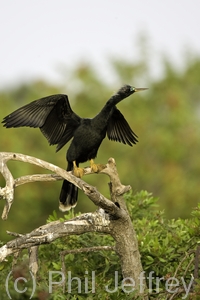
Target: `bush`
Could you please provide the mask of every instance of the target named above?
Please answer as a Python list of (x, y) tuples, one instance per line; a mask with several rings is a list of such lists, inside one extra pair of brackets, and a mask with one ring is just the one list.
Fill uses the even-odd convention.
[[(18, 260), (8, 281), (7, 289), (13, 299), (29, 299), (29, 298), (42, 300), (87, 299), (134, 299), (134, 293), (128, 293), (127, 287), (123, 285), (118, 256), (113, 251), (104, 251), (84, 253), (71, 253), (62, 257), (62, 252), (67, 250), (104, 245), (113, 245), (113, 240), (110, 236), (91, 233), (87, 233), (80, 236), (71, 236), (67, 238), (59, 239), (49, 245), (42, 245), (39, 249), (39, 256), (40, 268), (37, 279), (36, 290), (33, 297), (31, 295), (33, 289), (31, 277), (27, 266), (28, 262), (27, 252), (23, 252)], [(174, 299), (195, 299), (200, 292), (200, 285), (198, 279), (198, 260), (200, 225), (200, 205), (194, 209), (190, 219), (185, 219), (169, 220), (165, 218), (163, 211), (159, 211), (156, 198), (146, 191), (142, 191), (134, 195), (130, 193), (126, 195), (127, 205), (138, 237), (138, 241), (143, 267), (147, 281), (148, 292), (150, 293), (150, 299), (169, 299), (168, 296), (174, 296)], [(7, 277), (11, 269), (11, 257), (8, 260), (0, 265), (1, 271), (1, 276), (0, 287), (2, 300), (9, 299), (5, 287)], [(49, 217), (48, 222), (57, 220), (57, 216), (55, 212)], [(57, 284), (64, 279), (62, 271), (66, 272), (66, 280), (65, 284)], [(73, 215), (69, 214), (64, 216), (61, 221), (70, 219)], [(27, 283), (23, 278), (29, 278)]]

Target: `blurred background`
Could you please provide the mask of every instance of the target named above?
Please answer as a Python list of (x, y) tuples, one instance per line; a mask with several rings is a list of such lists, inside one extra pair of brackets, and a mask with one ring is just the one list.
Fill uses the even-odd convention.
[[(57, 93), (66, 93), (69, 97), (72, 109), (82, 117), (92, 117), (98, 113), (110, 96), (126, 83), (139, 87), (149, 87), (148, 91), (130, 96), (117, 106), (124, 115), (135, 133), (139, 136), (139, 143), (133, 147), (105, 140), (100, 148), (96, 162), (105, 164), (110, 157), (114, 157), (122, 183), (131, 185), (133, 193), (146, 189), (159, 199), (160, 209), (164, 209), (167, 218), (189, 217), (191, 210), (198, 204), (200, 192), (200, 154), (200, 59), (199, 16), (200, 4), (198, 0), (190, 2), (183, 0), (161, 2), (157, 0), (148, 1), (120, 0), (83, 1), (79, 0), (69, 1), (37, 0), (33, 1), (19, 0), (11, 3), (1, 0), (0, 53), (0, 119), (16, 109), (38, 98)], [(5, 230), (25, 233), (45, 223), (49, 215), (55, 210), (59, 217), (63, 215), (58, 209), (58, 198), (62, 182), (43, 183), (45, 182), (23, 185), (15, 189), (15, 199), (7, 221), (0, 220), (0, 239), (9, 239)], [(64, 168), (67, 166), (65, 158), (68, 145), (55, 154), (55, 147), (49, 146), (39, 129), (24, 128), (6, 129), (1, 125), (0, 131), (1, 141), (0, 151), (17, 152), (37, 157)], [(9, 166), (15, 177), (25, 175), (46, 172), (38, 167), (19, 162), (10, 161)], [(108, 184), (109, 179), (102, 175), (84, 176), (84, 180), (97, 187), (105, 196), (109, 198)], [(93, 211), (97, 208), (79, 191), (79, 200), (75, 212)], [(6, 185), (1, 175), (0, 180), (0, 187)], [(0, 210), (3, 211), (4, 201), (0, 200)]]

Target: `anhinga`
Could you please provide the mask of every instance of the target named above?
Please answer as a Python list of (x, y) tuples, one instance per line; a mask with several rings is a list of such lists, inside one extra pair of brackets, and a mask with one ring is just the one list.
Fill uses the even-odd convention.
[[(68, 95), (60, 94), (53, 95), (36, 100), (16, 110), (4, 118), (2, 122), (6, 128), (26, 126), (39, 128), (48, 141), (50, 145), (57, 144), (56, 151), (59, 151), (71, 138), (72, 141), (67, 152), (66, 157), (68, 164), (67, 171), (73, 171), (73, 174), (79, 177), (83, 176), (83, 169), (79, 168), (79, 164), (90, 160), (90, 164), (93, 171), (97, 173), (99, 165), (94, 164), (93, 160), (96, 156), (99, 148), (106, 134), (110, 140), (121, 142), (131, 146), (137, 142), (137, 136), (132, 130), (122, 114), (116, 107), (118, 103), (135, 92), (146, 90), (146, 88), (136, 88), (129, 85), (125, 85), (107, 101), (105, 105), (99, 113), (93, 119), (79, 117), (71, 108), (68, 99)], [(76, 186), (64, 179), (60, 195), (60, 204), (59, 208), (63, 211), (69, 210), (71, 207), (75, 207), (77, 203), (78, 189)]]

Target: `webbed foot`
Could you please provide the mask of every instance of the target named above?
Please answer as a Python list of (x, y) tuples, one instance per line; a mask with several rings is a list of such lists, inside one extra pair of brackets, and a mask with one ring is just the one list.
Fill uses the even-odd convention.
[(93, 159), (90, 160), (90, 164), (91, 170), (95, 173), (97, 173), (103, 170), (106, 166), (102, 164), (95, 164)]
[(82, 168), (77, 167), (76, 163), (77, 162), (73, 161), (73, 172), (72, 172), (74, 176), (78, 177), (79, 178), (83, 177), (84, 173), (84, 169)]

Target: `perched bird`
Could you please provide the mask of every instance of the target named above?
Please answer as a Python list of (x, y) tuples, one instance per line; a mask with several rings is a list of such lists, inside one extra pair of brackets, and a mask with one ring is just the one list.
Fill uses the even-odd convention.
[[(79, 168), (79, 164), (90, 160), (91, 167), (94, 172), (98, 172), (100, 165), (96, 165), (93, 160), (97, 155), (98, 150), (106, 134), (110, 140), (121, 142), (131, 146), (137, 142), (137, 136), (132, 130), (122, 114), (116, 107), (118, 103), (135, 92), (146, 90), (146, 88), (136, 88), (129, 85), (125, 85), (107, 101), (105, 105), (99, 113), (93, 119), (79, 117), (71, 108), (68, 100), (68, 96), (63, 94), (59, 94), (48, 96), (32, 102), (16, 110), (4, 118), (2, 122), (6, 128), (27, 126), (30, 127), (39, 128), (48, 141), (51, 146), (57, 144), (56, 152), (72, 139), (66, 155), (67, 163), (68, 161), (67, 171), (73, 171), (74, 176), (82, 177), (83, 173), (83, 169)], [(67, 180), (64, 180), (62, 186), (60, 194), (60, 210), (65, 211), (77, 205), (78, 188)]]

